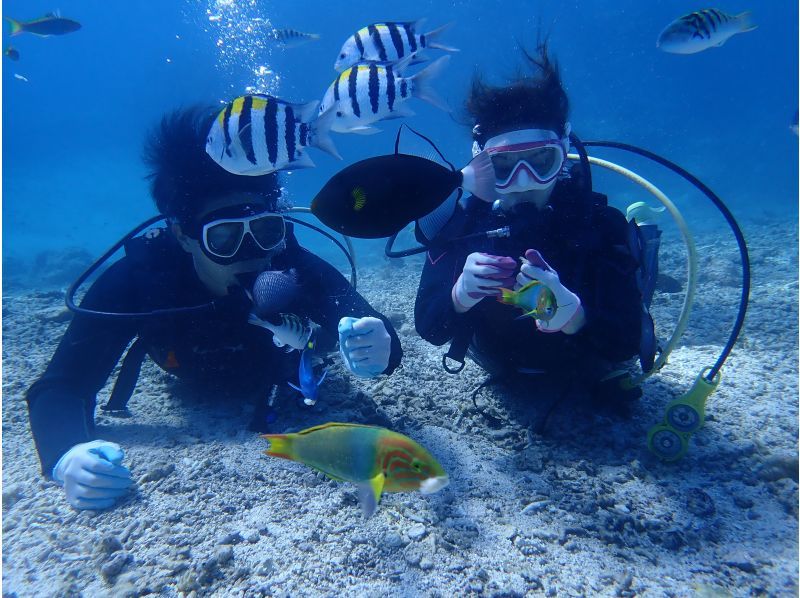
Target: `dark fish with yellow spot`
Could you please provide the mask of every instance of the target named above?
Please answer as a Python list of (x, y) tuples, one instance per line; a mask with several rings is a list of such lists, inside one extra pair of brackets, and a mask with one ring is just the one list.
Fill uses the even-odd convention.
[(18, 61), (20, 57), (19, 51), (9, 45), (4, 51), (4, 55), (8, 58), (13, 61)]
[(491, 161), (486, 152), (481, 152), (461, 170), (449, 169), (431, 160), (418, 156), (399, 153), (365, 159), (349, 166), (332, 177), (311, 202), (311, 212), (330, 228), (344, 235), (360, 238), (375, 238), (388, 237), (400, 231), (407, 225), (431, 212), (439, 206), (459, 187), (481, 198), (494, 198), (495, 176)]
[(440, 464), (427, 450), (409, 437), (381, 427), (344, 423), (328, 423), (295, 433), (262, 435), (271, 443), (267, 455), (300, 462), (321, 472), (334, 480), (351, 482), (357, 485), (362, 509), (366, 517), (372, 516), (383, 492), (408, 492), (418, 490), (424, 494), (434, 493), (443, 488), (449, 483), (449, 478)]
[(55, 35), (63, 35), (77, 31), (81, 28), (81, 24), (76, 21), (62, 17), (55, 13), (49, 13), (43, 17), (28, 21), (19, 21), (9, 17), (4, 17), (5, 20), (9, 22), (11, 28), (10, 35), (15, 36), (24, 33), (29, 33), (41, 37), (47, 37)]

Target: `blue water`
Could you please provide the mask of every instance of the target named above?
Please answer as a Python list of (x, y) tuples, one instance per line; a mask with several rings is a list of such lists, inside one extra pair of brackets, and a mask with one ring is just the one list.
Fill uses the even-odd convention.
[[(78, 33), (46, 39), (25, 35), (10, 39), (4, 27), (4, 47), (12, 43), (22, 56), (17, 63), (3, 57), (3, 252), (6, 259), (31, 259), (43, 251), (79, 246), (96, 255), (141, 220), (154, 213), (140, 158), (143, 137), (165, 111), (193, 103), (223, 102), (243, 93), (249, 85), (299, 103), (321, 98), (334, 76), (333, 62), (348, 34), (373, 21), (427, 19), (425, 31), (453, 21), (444, 41), (460, 49), (436, 85), (458, 116), (475, 69), (499, 85), (521, 65), (517, 39), (532, 48), (537, 28), (550, 35), (552, 53), (558, 58), (572, 105), (573, 130), (583, 139), (611, 139), (639, 145), (664, 155), (697, 175), (724, 199), (742, 223), (770, 216), (797, 220), (798, 138), (788, 129), (798, 104), (797, 3), (720, 2), (716, 6), (732, 15), (750, 9), (758, 30), (732, 37), (723, 47), (688, 56), (665, 54), (654, 47), (657, 35), (670, 20), (701, 7), (693, 2), (622, 0), (610, 4), (598, 1), (462, 1), (346, 2), (188, 1), (158, 2), (135, 0), (122, 4), (109, 2), (61, 2), (61, 14), (84, 24)], [(297, 205), (306, 205), (328, 178), (344, 165), (365, 157), (390, 152), (399, 121), (379, 123), (384, 133), (369, 137), (334, 134), (344, 163), (313, 149), (316, 168), (283, 176), (287, 193)], [(460, 165), (470, 159), (470, 129), (436, 108), (414, 100), (416, 115), (407, 122), (432, 137), (450, 160)], [(600, 153), (650, 177), (673, 197), (695, 227), (723, 225), (701, 195), (666, 172), (620, 153)], [(322, 39), (294, 49), (270, 46), (256, 18), (267, 19), (275, 27), (318, 33)], [(621, 206), (643, 197), (641, 192), (615, 177), (598, 174), (596, 186)], [(4, 15), (30, 20), (54, 9), (52, 3), (39, 0), (3, 0)], [(381, 259), (383, 243), (363, 242), (358, 249), (362, 264)], [(305, 236), (306, 241), (329, 254), (327, 241)]]

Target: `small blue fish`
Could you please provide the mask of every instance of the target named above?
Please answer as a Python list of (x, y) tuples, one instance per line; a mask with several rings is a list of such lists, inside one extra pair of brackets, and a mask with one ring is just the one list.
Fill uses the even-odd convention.
[(62, 17), (57, 13), (48, 13), (43, 17), (28, 21), (19, 21), (4, 15), (4, 19), (9, 22), (11, 28), (10, 32), (10, 36), (16, 36), (26, 32), (40, 37), (48, 37), (54, 35), (62, 35), (77, 31), (81, 28), (81, 24), (76, 21)]
[(272, 31), (272, 35), (275, 40), (286, 48), (294, 48), (310, 41), (319, 40), (321, 35), (317, 34), (301, 32), (293, 29), (277, 29)]
[(757, 27), (751, 23), (751, 12), (744, 12), (738, 15), (729, 15), (717, 9), (710, 8), (692, 12), (673, 21), (661, 32), (657, 41), (656, 47), (667, 53), (682, 54), (694, 54), (713, 47), (720, 47), (731, 37), (739, 33), (752, 31)]
[(317, 402), (318, 391), (328, 372), (327, 367), (323, 373), (319, 380), (315, 380), (313, 368), (313, 360), (314, 354), (315, 342), (313, 339), (308, 341), (307, 345), (302, 351), (298, 369), (299, 386), (293, 384), (289, 382), (289, 386), (298, 391), (303, 395), (305, 404), (311, 406)]

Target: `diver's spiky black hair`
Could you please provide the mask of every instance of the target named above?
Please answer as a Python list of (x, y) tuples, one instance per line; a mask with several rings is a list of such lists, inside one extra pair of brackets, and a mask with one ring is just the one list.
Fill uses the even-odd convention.
[(569, 101), (561, 81), (557, 62), (549, 57), (547, 40), (537, 42), (536, 52), (532, 54), (520, 48), (532, 73), (519, 75), (504, 86), (490, 86), (479, 72), (474, 75), (469, 95), (465, 103), (465, 109), (472, 126), (479, 125), (474, 135), (481, 145), (489, 138), (501, 132), (522, 128), (541, 128), (553, 130), (563, 135), (569, 112)]
[(205, 151), (206, 140), (208, 133), (219, 108), (195, 106), (189, 108), (179, 109), (165, 115), (149, 135), (144, 146), (143, 160), (151, 170), (147, 178), (150, 182), (151, 194), (160, 213), (184, 223), (201, 210), (210, 199), (236, 192), (252, 193), (264, 198), (273, 210), (281, 196), (277, 173), (260, 176), (242, 176), (229, 173), (211, 159)]

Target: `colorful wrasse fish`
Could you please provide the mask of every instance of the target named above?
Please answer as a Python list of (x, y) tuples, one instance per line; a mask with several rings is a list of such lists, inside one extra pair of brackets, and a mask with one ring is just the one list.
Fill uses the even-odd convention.
[(657, 48), (669, 53), (682, 54), (691, 54), (700, 52), (709, 48), (722, 46), (729, 38), (738, 33), (752, 31), (757, 27), (750, 22), (751, 13), (747, 12), (732, 16), (716, 9), (705, 9), (682, 16), (671, 23), (661, 32), (657, 41)]
[(411, 77), (405, 79), (401, 74), (410, 61), (411, 56), (396, 64), (371, 62), (361, 63), (344, 70), (328, 88), (319, 107), (320, 114), (330, 110), (336, 114), (331, 126), (332, 131), (344, 133), (350, 132), (362, 134), (373, 134), (380, 130), (369, 125), (381, 120), (413, 116), (414, 112), (405, 103), (412, 97), (420, 98), (448, 112), (446, 104), (432, 88), (431, 82), (442, 70), (449, 60), (449, 56), (444, 56)]
[(206, 151), (214, 161), (231, 173), (254, 176), (264, 175), (279, 170), (291, 170), (316, 166), (305, 151), (309, 147), (316, 147), (336, 157), (341, 158), (328, 134), (335, 116), (332, 112), (320, 114), (314, 121), (317, 102), (302, 105), (290, 103), (268, 95), (254, 94), (236, 98), (221, 111), (211, 127), (207, 138)]
[(502, 303), (519, 307), (525, 312), (520, 318), (532, 317), (547, 322), (555, 315), (557, 308), (555, 296), (548, 287), (537, 280), (533, 280), (522, 287), (517, 291), (501, 288), (498, 300)]
[(300, 318), (294, 314), (280, 314), (280, 322), (275, 324), (260, 318), (256, 315), (251, 313), (248, 320), (250, 324), (257, 325), (269, 330), (273, 333), (273, 343), (278, 347), (286, 347), (286, 351), (297, 350), (304, 350), (310, 338), (314, 328), (312, 325), (306, 326)]
[(317, 34), (300, 32), (292, 29), (277, 29), (272, 31), (272, 35), (276, 41), (285, 47), (297, 47), (310, 41), (319, 40), (321, 35)]
[(316, 404), (318, 395), (319, 388), (324, 380), (328, 372), (327, 367), (323, 372), (319, 379), (315, 378), (313, 365), (315, 342), (313, 339), (309, 339), (301, 353), (298, 370), (298, 378), (299, 386), (289, 382), (288, 385), (298, 391), (303, 395), (304, 403), (310, 406)]
[(55, 13), (48, 13), (43, 17), (28, 21), (18, 21), (9, 17), (3, 17), (9, 22), (11, 29), (10, 36), (15, 36), (24, 33), (28, 33), (42, 37), (48, 37), (54, 35), (64, 35), (79, 30), (82, 25), (78, 22), (70, 19), (64, 18)]
[(335, 70), (339, 72), (362, 61), (389, 62), (396, 62), (410, 56), (412, 65), (426, 60), (424, 56), (426, 48), (435, 48), (450, 52), (459, 51), (437, 41), (439, 36), (453, 24), (448, 24), (424, 34), (417, 33), (425, 19), (414, 22), (389, 22), (372, 24), (357, 31), (343, 44), (334, 66)]
[(425, 494), (433, 493), (445, 487), (449, 481), (447, 474), (434, 457), (424, 448), (408, 437), (381, 427), (343, 423), (328, 423), (295, 433), (262, 435), (270, 442), (270, 448), (265, 454), (303, 463), (338, 481), (347, 481), (357, 485), (362, 509), (366, 518), (373, 514), (383, 492), (406, 492), (418, 490)]
[(4, 50), (3, 54), (11, 60), (18, 61), (20, 57), (19, 51), (10, 45)]

